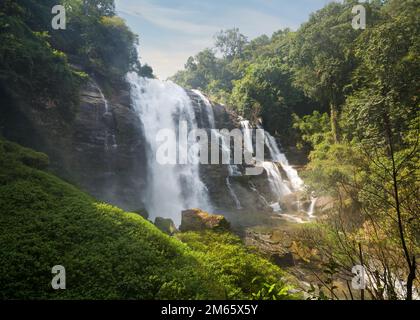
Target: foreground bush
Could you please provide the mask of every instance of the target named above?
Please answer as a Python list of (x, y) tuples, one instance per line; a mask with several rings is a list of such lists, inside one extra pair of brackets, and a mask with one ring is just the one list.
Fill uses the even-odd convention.
[[(258, 283), (269, 282), (281, 283), (281, 273), (279, 269), (256, 255), (247, 253), (237, 237), (227, 234), (208, 233), (200, 234), (189, 233), (179, 236), (184, 243), (161, 232), (152, 224), (137, 214), (125, 212), (107, 204), (97, 203), (94, 199), (49, 173), (37, 168), (44, 168), (48, 160), (44, 155), (0, 139), (0, 299), (203, 299), (252, 298), (252, 293), (258, 290)], [(66, 270), (66, 290), (52, 290), (51, 285), (52, 275), (51, 270), (54, 265), (63, 265)], [(252, 282), (255, 277), (260, 280)]]

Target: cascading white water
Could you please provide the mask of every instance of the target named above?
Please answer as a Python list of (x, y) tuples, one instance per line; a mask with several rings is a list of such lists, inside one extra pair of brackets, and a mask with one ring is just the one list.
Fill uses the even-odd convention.
[(280, 163), (288, 178), (294, 191), (298, 191), (302, 189), (304, 185), (303, 180), (299, 176), (297, 172), (289, 163), (285, 155), (286, 154), (281, 153), (277, 144), (274, 138), (267, 132), (265, 132), (265, 143), (269, 150), (272, 161)]
[[(265, 145), (268, 149), (272, 161), (257, 161), (257, 165), (262, 166), (267, 174), (269, 185), (272, 192), (276, 199), (277, 200), (270, 204), (274, 212), (278, 212), (282, 211), (279, 201), (280, 199), (297, 191), (301, 191), (304, 186), (303, 180), (299, 176), (297, 172), (289, 163), (285, 155), (280, 150), (274, 137), (265, 131)], [(240, 118), (240, 122), (244, 133), (244, 143), (246, 150), (253, 151), (251, 128), (249, 121), (244, 119)], [(300, 223), (304, 221), (300, 218), (292, 215), (282, 214), (283, 217), (288, 217), (292, 220)], [(281, 165), (282, 168), (286, 174), (288, 180), (284, 180), (277, 164)], [(300, 212), (300, 202), (297, 198), (297, 212)], [(311, 216), (313, 213), (314, 208), (307, 214)], [(310, 206), (315, 206), (315, 201), (314, 199)], [(264, 129), (260, 126), (258, 126), (259, 129)]]
[[(230, 181), (230, 177), (234, 176), (238, 176), (242, 175), (237, 165), (229, 163), (228, 166), (228, 172), (229, 176), (226, 179), (226, 185), (233, 200), (237, 209), (239, 210), (243, 208), (240, 201), (235, 191), (232, 186)], [(230, 145), (229, 141), (227, 137), (222, 135), (218, 132), (214, 132), (214, 133), (218, 139), (222, 142), (222, 153), (226, 155), (224, 156), (229, 156), (230, 154)]]
[(282, 180), (281, 174), (276, 164), (272, 162), (269, 162), (265, 161), (261, 163), (261, 165), (265, 170), (267, 173), (269, 184), (271, 189), (275, 195), (278, 199), (284, 196), (291, 194), (292, 192), (285, 181)]
[[(238, 197), (230, 182), (230, 177), (234, 176), (238, 176), (242, 175), (237, 165), (229, 163), (228, 166), (228, 172), (229, 176), (226, 179), (226, 185), (233, 200), (237, 209), (242, 209), (242, 206)], [(230, 145), (229, 141), (227, 137), (222, 135), (218, 132), (214, 132), (214, 133), (219, 141), (221, 141), (222, 145), (222, 152), (225, 156), (229, 156), (230, 154)]]
[[(279, 199), (279, 198), (292, 193), (286, 181), (283, 180), (280, 171), (275, 162), (279, 162), (284, 169), (285, 165), (289, 171), (294, 169), (289, 166), (286, 157), (282, 154), (280, 152), (274, 139), (268, 132), (265, 132), (265, 144), (268, 148), (273, 161), (274, 162), (264, 161), (256, 163), (263, 167), (267, 173), (270, 188), (275, 196)], [(242, 119), (240, 122), (243, 130), (244, 138), (244, 143), (245, 149), (251, 152), (254, 150), (252, 140), (251, 127), (249, 121)], [(290, 178), (293, 177), (297, 181), (296, 177), (293, 176), (293, 174), (288, 174), (288, 178), (293, 187), (293, 183)], [(275, 210), (278, 211), (276, 206)], [(259, 129), (263, 129), (260, 126)]]
[[(228, 172), (229, 176), (226, 179), (226, 185), (231, 196), (234, 202), (237, 209), (242, 209), (242, 206), (238, 197), (230, 182), (230, 177), (235, 176), (240, 176), (241, 172), (236, 164), (228, 163)], [(215, 120), (213, 108), (210, 102), (205, 95), (200, 92), (202, 91), (196, 90), (192, 90), (196, 95), (200, 97), (207, 109), (205, 109), (211, 129), (215, 129)], [(230, 157), (230, 143), (229, 139), (218, 131), (212, 130), (212, 135), (214, 135), (217, 140), (221, 143), (221, 147), (222, 153), (224, 157)]]
[(226, 177), (226, 184), (228, 188), (230, 194), (235, 203), (236, 209), (240, 210), (241, 208), (242, 210), (242, 206), (241, 204), (238, 197), (232, 187), (232, 186), (230, 182), (230, 176)]
[(179, 142), (177, 148), (178, 154), (186, 152), (189, 160), (187, 165), (170, 164), (162, 165), (157, 162), (156, 155), (159, 145), (156, 140), (158, 132), (162, 129), (169, 129), (178, 134), (179, 121), (185, 121), (188, 125), (188, 129), (192, 130), (197, 128), (193, 105), (185, 90), (172, 82), (143, 78), (134, 73), (130, 73), (127, 77), (131, 87), (131, 97), (133, 106), (138, 115), (144, 130), (144, 136), (148, 145), (147, 157), (148, 161), (148, 183), (146, 208), (152, 218), (158, 216), (171, 218), (177, 226), (181, 222), (181, 211), (190, 208), (198, 208), (212, 212), (206, 187), (200, 178), (198, 159), (200, 151), (196, 148), (189, 148), (186, 150)]
[(195, 89), (191, 90), (193, 92), (201, 99), (206, 107), (206, 109), (205, 111), (207, 115), (209, 124), (211, 129), (214, 129), (215, 127), (215, 120), (213, 108), (210, 102), (206, 96), (201, 92), (201, 91)]
[[(249, 186), (251, 190), (258, 194), (259, 197), (262, 202), (263, 203), (267, 206), (270, 206), (269, 202), (266, 200), (264, 196), (260, 194), (260, 193), (252, 182), (249, 182)], [(281, 211), (280, 205), (277, 211)], [(278, 203), (277, 204), (278, 206)]]
[[(291, 191), (301, 191), (304, 187), (304, 182), (299, 176), (297, 172), (289, 163), (285, 155), (281, 153), (277, 144), (274, 138), (267, 132), (265, 132), (266, 144), (269, 150), (272, 160), (276, 162), (280, 163), (287, 176), (293, 190)], [(317, 200), (315, 196), (311, 195), (311, 202), (307, 212), (306, 212), (309, 218), (313, 217)], [(301, 212), (301, 204), (298, 198), (296, 202), (297, 208), (297, 212)], [(304, 220), (298, 220), (295, 221), (300, 223)]]
[(241, 120), (240, 123), (243, 130), (244, 140), (244, 144), (245, 150), (246, 150), (252, 154), (253, 154), (253, 148), (252, 137), (252, 133), (249, 121), (247, 120)]
[(316, 201), (317, 203), (318, 198), (313, 195), (311, 195), (311, 202), (309, 207), (307, 213), (309, 217), (313, 217), (315, 209)]
[[(107, 128), (105, 131), (105, 139), (104, 137), (105, 145), (105, 150), (115, 149), (119, 147), (118, 146), (116, 140), (115, 134), (111, 134)], [(95, 84), (96, 88), (97, 88), (102, 100), (104, 104), (104, 110), (103, 117), (106, 118), (112, 117), (112, 114), (109, 109), (109, 105), (108, 101), (105, 97), (100, 87), (96, 82)]]
[(104, 116), (110, 115), (109, 108), (109, 104), (102, 91), (100, 87), (98, 86), (100, 85), (96, 85), (97, 88), (104, 103)]
[[(213, 108), (210, 102), (207, 97), (198, 90), (194, 89), (193, 92), (199, 96), (206, 106), (205, 110), (207, 114), (208, 119), (211, 129), (216, 129), (214, 113)], [(230, 155), (230, 142), (227, 136), (222, 135), (219, 131), (212, 130), (212, 135), (215, 135), (216, 138), (220, 143), (221, 141), (222, 153), (227, 156)], [(229, 175), (234, 176), (241, 175), (240, 171), (237, 165), (230, 163), (228, 165)]]
[(231, 153), (230, 144), (229, 138), (226, 136), (221, 134), (217, 131), (213, 131), (212, 134), (214, 134), (217, 140), (218, 138), (221, 143), (222, 151), (223, 156), (230, 159), (230, 161), (228, 165), (228, 168), (229, 176), (240, 176), (241, 174), (240, 169), (239, 171), (238, 165), (234, 164), (231, 163), (230, 154)]

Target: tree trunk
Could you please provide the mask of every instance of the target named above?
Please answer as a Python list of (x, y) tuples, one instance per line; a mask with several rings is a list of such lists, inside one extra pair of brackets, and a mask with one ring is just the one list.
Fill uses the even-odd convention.
[[(359, 254), (360, 262), (363, 268), (363, 274), (362, 272), (363, 280), (363, 284), (365, 280), (364, 264), (363, 257), (362, 249), (361, 244), (361, 243), (358, 244), (359, 250)], [(365, 300), (364, 295), (365, 292), (363, 287), (361, 290), (361, 300)]]
[(409, 272), (407, 279), (407, 291), (406, 300), (412, 300), (412, 292), (413, 282), (416, 276), (416, 262), (414, 256), (412, 262), (409, 251), (406, 243), (403, 224), (401, 208), (399, 192), (399, 188), (395, 158), (394, 149), (392, 138), (392, 133), (388, 114), (384, 112), (384, 121), (388, 146), (389, 155), (391, 159), (392, 169), (392, 174), (394, 194), (395, 208), (397, 216), (398, 227), (400, 239), (403, 251), (406, 259), (407, 265)]
[(413, 258), (410, 268), (410, 271), (408, 276), (407, 279), (407, 289), (406, 300), (412, 300), (412, 291), (414, 279), (416, 278), (416, 260), (414, 255)]
[(332, 132), (334, 141), (336, 143), (338, 143), (340, 139), (339, 134), (338, 114), (338, 109), (335, 103), (331, 101), (330, 106), (330, 110), (331, 128)]

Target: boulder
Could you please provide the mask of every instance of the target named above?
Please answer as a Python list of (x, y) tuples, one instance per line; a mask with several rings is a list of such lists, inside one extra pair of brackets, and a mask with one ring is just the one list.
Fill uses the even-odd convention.
[(184, 232), (189, 231), (215, 230), (230, 230), (230, 223), (226, 220), (224, 216), (220, 215), (216, 215), (210, 214), (199, 209), (191, 209), (182, 211), (182, 219), (180, 227), (180, 231)]
[(295, 265), (293, 254), (290, 252), (283, 253), (285, 254), (276, 253), (271, 256), (273, 263), (281, 267), (291, 267)]
[(174, 221), (173, 223), (172, 219), (159, 217), (156, 217), (154, 222), (155, 226), (163, 232), (169, 235), (172, 235), (178, 231), (175, 226)]

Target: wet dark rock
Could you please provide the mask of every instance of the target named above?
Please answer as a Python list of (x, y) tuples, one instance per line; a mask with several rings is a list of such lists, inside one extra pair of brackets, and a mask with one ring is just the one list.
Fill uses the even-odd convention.
[(173, 235), (174, 234), (178, 231), (175, 226), (174, 221), (173, 223), (172, 219), (159, 217), (156, 217), (154, 222), (155, 226), (163, 232), (169, 235)]
[[(72, 120), (63, 120), (54, 109), (35, 109), (28, 103), (22, 103), (2, 115), (0, 133), (6, 138), (47, 154), (50, 160), (49, 167), (55, 174), (79, 187), (97, 199), (116, 205), (128, 211), (145, 206), (148, 173), (147, 162), (147, 144), (144, 139), (142, 125), (130, 102), (130, 92), (128, 84), (115, 88), (111, 94), (104, 93), (109, 104), (107, 112), (98, 84), (92, 79), (85, 84), (80, 93), (80, 104)], [(200, 165), (200, 176), (208, 191), (208, 195), (213, 208), (212, 212), (225, 216), (234, 228), (240, 228), (260, 224), (269, 219), (273, 213), (269, 203), (277, 200), (271, 192), (265, 171), (256, 176), (246, 176), (244, 165), (238, 165), (241, 176), (229, 176), (228, 164), (209, 165)], [(239, 118), (225, 106), (212, 103), (216, 129), (229, 129), (240, 128)], [(208, 107), (194, 92), (186, 91), (192, 100), (199, 128), (209, 129)], [(235, 193), (241, 204), (240, 209), (232, 196), (231, 191)], [(290, 201), (282, 204), (283, 208), (291, 207)], [(182, 192), (188, 192), (188, 188), (184, 188)], [(317, 208), (324, 202), (319, 201)], [(285, 174), (280, 166), (281, 174)]]
[(294, 260), (293, 255), (291, 252), (287, 252), (283, 254), (276, 253), (271, 256), (271, 260), (277, 265), (281, 267), (290, 267), (295, 265), (295, 261)]
[(111, 96), (107, 96), (109, 112), (106, 113), (104, 101), (101, 96), (98, 85), (90, 79), (80, 91), (80, 102), (73, 119), (64, 119), (53, 109), (34, 108), (28, 103), (20, 103), (11, 110), (1, 113), (5, 120), (0, 132), (5, 138), (23, 145), (45, 153), (49, 156), (51, 170), (60, 177), (76, 185), (99, 200), (108, 202), (127, 210), (144, 206), (142, 195), (145, 189), (147, 172), (145, 154), (145, 146), (140, 123), (135, 112), (131, 109), (128, 86), (115, 91)]
[(247, 229), (244, 236), (244, 241), (246, 245), (252, 247), (272, 261), (272, 262), (281, 267), (291, 267), (295, 265), (295, 260), (293, 254), (290, 250), (291, 243), (287, 236), (287, 233), (277, 230), (273, 229), (269, 229), (264, 232), (253, 230)]

